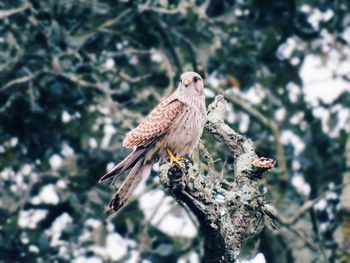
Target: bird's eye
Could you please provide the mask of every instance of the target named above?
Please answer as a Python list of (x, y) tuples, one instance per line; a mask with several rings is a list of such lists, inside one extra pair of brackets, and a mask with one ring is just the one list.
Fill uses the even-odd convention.
[(193, 82), (195, 83), (200, 79), (196, 76), (193, 77)]

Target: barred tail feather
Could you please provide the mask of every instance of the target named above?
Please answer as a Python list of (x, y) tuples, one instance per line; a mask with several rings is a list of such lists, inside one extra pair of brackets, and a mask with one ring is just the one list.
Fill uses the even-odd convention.
[(117, 212), (120, 208), (124, 206), (133, 192), (143, 179), (149, 176), (153, 163), (143, 164), (143, 159), (140, 159), (135, 165), (125, 179), (123, 183), (116, 193), (112, 199), (109, 204), (109, 209), (113, 212)]

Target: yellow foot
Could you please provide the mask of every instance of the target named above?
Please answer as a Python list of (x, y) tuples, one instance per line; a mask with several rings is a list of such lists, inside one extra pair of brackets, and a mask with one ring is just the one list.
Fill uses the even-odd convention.
[(171, 148), (166, 148), (166, 151), (169, 157), (171, 163), (175, 163), (180, 167), (182, 167), (182, 163), (181, 163), (184, 159), (185, 158), (181, 156), (175, 157), (174, 155), (170, 149)]

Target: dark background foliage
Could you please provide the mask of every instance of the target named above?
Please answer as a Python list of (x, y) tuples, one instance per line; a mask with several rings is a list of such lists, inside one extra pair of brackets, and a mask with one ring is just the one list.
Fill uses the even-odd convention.
[[(280, 166), (266, 175), (263, 188), (271, 202), (283, 216), (293, 216), (308, 200), (321, 199), (291, 224), (280, 224), (278, 232), (262, 222), (255, 237), (246, 246), (243, 257), (252, 257), (261, 252), (268, 262), (347, 262), (349, 258), (349, 210), (345, 209), (350, 195), (342, 184), (349, 181), (349, 154), (345, 148), (349, 135), (349, 67), (344, 71), (344, 64), (349, 66), (350, 6), (348, 1), (235, 1), (231, 0), (185, 1), (113, 1), (73, 0), (24, 1), (2, 0), (0, 4), (0, 253), (0, 262), (107, 262), (111, 261), (132, 262), (138, 258), (158, 262), (173, 262), (190, 256), (196, 263), (196, 254), (201, 255), (201, 236), (187, 237), (169, 234), (156, 226), (135, 199), (117, 216), (106, 213), (105, 207), (116, 188), (97, 184), (99, 177), (105, 173), (108, 163), (120, 161), (128, 153), (121, 145), (124, 134), (176, 87), (179, 75), (186, 70), (196, 70), (206, 77), (208, 103), (216, 93), (225, 92), (229, 101), (228, 120), (231, 126), (254, 140), (259, 154), (277, 159)], [(339, 93), (330, 84), (320, 84), (318, 90), (328, 89), (325, 100), (309, 100), (307, 86), (302, 71), (310, 57), (332, 72), (323, 81), (341, 81), (345, 91)], [(232, 158), (226, 149), (205, 132), (202, 141), (218, 161), (215, 167), (230, 179)], [(108, 236), (117, 238), (126, 250), (116, 259), (104, 248), (109, 247)], [(172, 201), (168, 215), (188, 218), (188, 213)], [(153, 172), (140, 196), (157, 187), (157, 172)], [(197, 154), (194, 159), (206, 173), (206, 164)], [(156, 214), (166, 199), (154, 200)], [(115, 244), (112, 250), (122, 249)]]

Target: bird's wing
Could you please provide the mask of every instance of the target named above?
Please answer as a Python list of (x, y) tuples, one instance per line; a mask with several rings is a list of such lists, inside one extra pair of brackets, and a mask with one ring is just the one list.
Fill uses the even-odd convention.
[(123, 142), (123, 146), (127, 148), (131, 148), (134, 146), (147, 146), (150, 141), (154, 138), (160, 136), (165, 133), (169, 129), (172, 124), (181, 114), (185, 108), (185, 104), (181, 102), (174, 97), (169, 97), (169, 98), (160, 103), (156, 108), (154, 108), (141, 124), (133, 130), (129, 132)]

